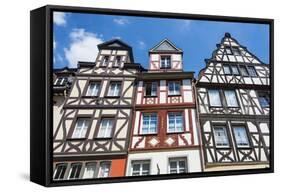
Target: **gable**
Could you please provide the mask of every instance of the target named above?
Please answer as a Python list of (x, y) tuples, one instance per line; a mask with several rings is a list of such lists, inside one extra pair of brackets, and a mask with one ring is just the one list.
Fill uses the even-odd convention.
[(161, 42), (149, 51), (153, 52), (157, 52), (160, 51), (158, 52), (165, 51), (182, 52), (182, 50), (178, 48), (169, 41), (165, 39), (166, 40), (161, 41)]

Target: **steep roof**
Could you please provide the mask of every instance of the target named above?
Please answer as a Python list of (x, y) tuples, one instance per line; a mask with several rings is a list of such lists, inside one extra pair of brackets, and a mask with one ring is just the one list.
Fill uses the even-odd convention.
[(159, 43), (152, 48), (151, 48), (149, 52), (177, 52), (182, 53), (183, 51), (179, 48), (174, 45), (171, 41), (166, 38), (167, 39), (164, 39)]

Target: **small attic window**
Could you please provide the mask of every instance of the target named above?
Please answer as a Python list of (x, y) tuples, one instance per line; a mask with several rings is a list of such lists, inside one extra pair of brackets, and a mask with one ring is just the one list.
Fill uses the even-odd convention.
[(237, 56), (238, 55), (240, 55), (240, 51), (238, 47), (232, 47), (233, 54)]
[(170, 69), (171, 67), (171, 56), (161, 56), (161, 69)]
[(102, 63), (102, 66), (107, 66), (109, 62), (109, 56), (104, 56)]

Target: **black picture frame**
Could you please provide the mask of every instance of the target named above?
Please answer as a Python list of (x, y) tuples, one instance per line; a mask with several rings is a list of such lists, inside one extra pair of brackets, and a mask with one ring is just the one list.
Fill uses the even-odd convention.
[[(30, 180), (38, 184), (49, 187), (70, 185), (93, 184), (119, 182), (144, 181), (151, 180), (174, 179), (219, 176), (266, 173), (274, 173), (274, 80), (274, 20), (272, 19), (220, 16), (214, 15), (205, 15), (178, 13), (142, 11), (130, 10), (109, 9), (84, 7), (77, 7), (50, 5), (49, 5), (30, 11), (30, 58), (31, 62), (30, 71), (30, 123)], [(78, 180), (78, 181), (69, 180), (57, 182), (52, 181), (52, 124), (53, 120), (52, 107), (52, 95), (53, 49), (52, 45), (53, 39), (53, 28), (52, 24), (53, 20), (52, 12), (57, 11), (84, 13), (92, 13), (110, 15), (140, 16), (145, 17), (170, 18), (187, 19), (211, 21), (221, 21), (247, 23), (268, 24), (270, 28), (270, 83), (271, 92), (270, 97), (270, 151), (270, 167), (264, 169), (238, 170), (194, 173), (171, 175), (152, 175), (144, 177), (126, 177)]]

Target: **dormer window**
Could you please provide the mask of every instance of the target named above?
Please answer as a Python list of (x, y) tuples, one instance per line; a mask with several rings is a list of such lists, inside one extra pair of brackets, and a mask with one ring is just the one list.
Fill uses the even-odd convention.
[(171, 67), (171, 56), (161, 56), (161, 69), (170, 69)]
[(240, 51), (238, 47), (232, 47), (233, 54), (237, 56), (240, 55)]
[(113, 67), (119, 67), (121, 64), (121, 56), (116, 56), (116, 59), (113, 65)]
[(107, 66), (109, 62), (109, 56), (104, 56), (102, 64), (102, 66)]

